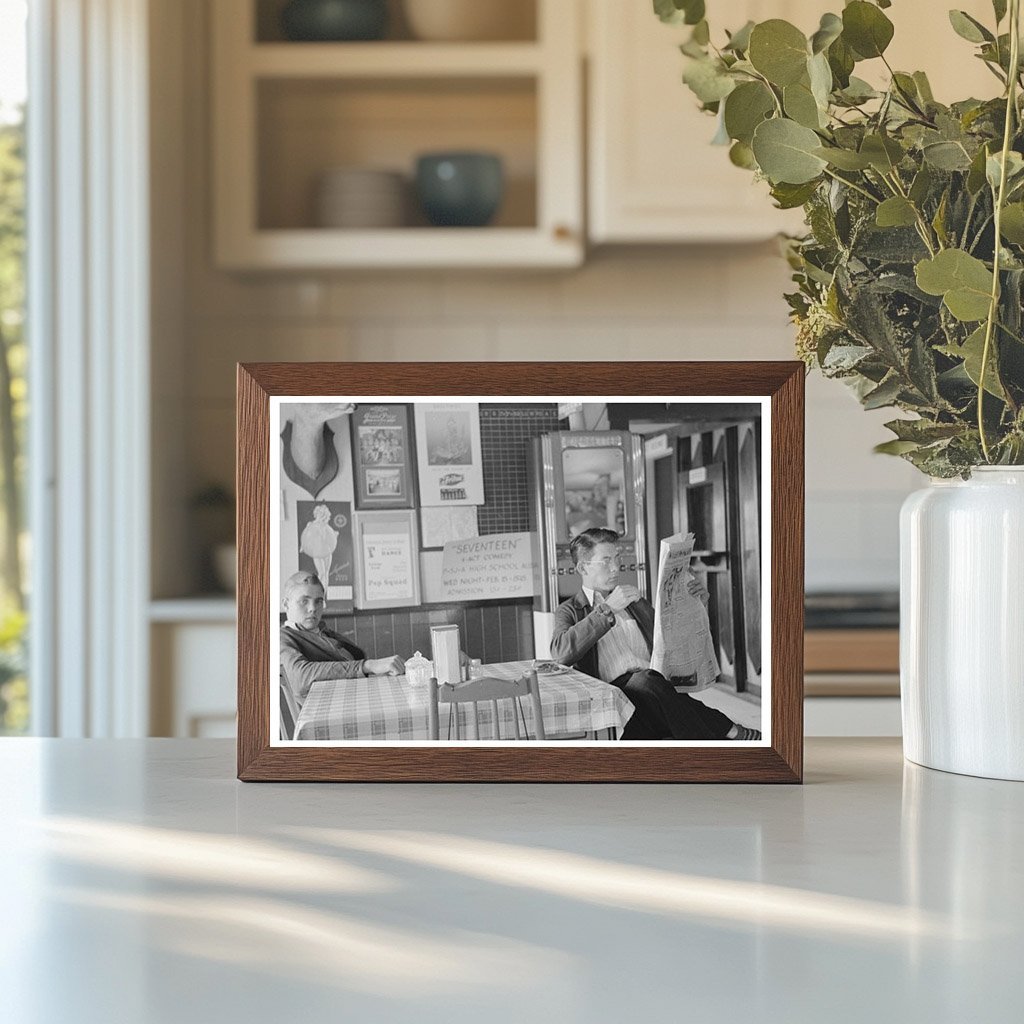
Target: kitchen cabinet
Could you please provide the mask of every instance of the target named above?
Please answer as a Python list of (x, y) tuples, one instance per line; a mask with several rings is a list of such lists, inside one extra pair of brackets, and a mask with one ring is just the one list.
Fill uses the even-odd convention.
[[(399, 37), (371, 42), (293, 42), (280, 38), (277, 0), (220, 0), (211, 6), (213, 42), (212, 115), (214, 251), (218, 266), (232, 269), (572, 266), (583, 261), (581, 74), (578, 5), (564, 0), (518, 0), (535, 7), (533, 38), (486, 42), (433, 43)], [(431, 227), (410, 199), (403, 227), (355, 228), (319, 227), (313, 197), (324, 174), (342, 167), (400, 172), (410, 185), (418, 154), (458, 150), (490, 151), (502, 157), (507, 185), (495, 223), (481, 228)]]
[[(716, 120), (703, 113), (681, 79), (684, 62), (677, 46), (689, 36), (689, 27), (664, 25), (654, 16), (649, 3), (624, 3), (620, 0), (588, 0), (588, 227), (593, 243), (750, 241), (767, 239), (781, 231), (798, 231), (803, 221), (799, 212), (774, 210), (766, 184), (753, 182), (751, 173), (730, 164), (727, 148), (710, 145), (716, 130)], [(714, 37), (720, 37), (724, 28), (737, 29), (750, 19), (784, 16), (805, 24), (796, 8), (820, 9), (820, 0), (744, 0), (717, 5), (711, 0), (708, 15)]]
[(151, 636), (151, 735), (197, 738), (234, 737), (236, 716), (236, 611), (234, 598), (226, 596), (152, 601), (150, 608)]
[[(716, 131), (716, 120), (700, 112), (693, 96), (680, 80), (684, 63), (677, 46), (688, 37), (689, 27), (664, 25), (653, 15), (649, 1), (588, 0), (588, 233), (592, 243), (753, 241), (804, 229), (801, 211), (777, 211), (769, 198), (766, 184), (754, 182), (751, 174), (729, 163), (727, 148), (709, 144)], [(927, 71), (937, 98), (945, 102), (968, 97), (997, 95), (998, 83), (973, 56), (971, 45), (954, 34), (945, 10), (925, 0), (901, 0), (886, 11), (897, 31), (887, 56), (895, 68)], [(821, 0), (707, 0), (713, 40), (722, 38), (724, 29), (736, 30), (748, 20), (785, 18), (809, 35), (817, 28), (821, 14), (844, 6)], [(878, 85), (888, 76), (883, 64), (877, 61), (859, 63), (857, 74)], [(959, 6), (988, 24), (993, 20), (990, 0), (972, 0)]]

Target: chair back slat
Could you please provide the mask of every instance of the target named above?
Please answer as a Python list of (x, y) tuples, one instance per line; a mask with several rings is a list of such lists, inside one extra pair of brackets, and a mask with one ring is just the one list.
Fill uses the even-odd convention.
[[(531, 671), (519, 679), (512, 680), (484, 677), (457, 684), (438, 684), (436, 678), (430, 679), (430, 739), (439, 739), (439, 703), (449, 703), (449, 723), (454, 718), (456, 739), (462, 739), (459, 709), (459, 704), (473, 704), (473, 720), (472, 739), (480, 739), (478, 703), (484, 701), (491, 701), (494, 719), (494, 739), (501, 739), (499, 700), (512, 700), (514, 730), (516, 740), (530, 739), (530, 731), (526, 724), (521, 698), (530, 699), (535, 739), (546, 739), (537, 673)], [(519, 717), (523, 717), (523, 729)]]
[(282, 711), (281, 722), (281, 739), (293, 740), (299, 712), (299, 707), (283, 666), (280, 670), (280, 683)]
[(453, 702), (462, 703), (466, 702), (499, 699), (529, 695), (529, 675), (522, 678), (511, 680), (490, 677), (476, 678), (460, 683), (452, 684), (448, 683), (438, 685), (440, 703)]
[(534, 729), (536, 734), (535, 738), (539, 740), (546, 739), (543, 721), (543, 716), (537, 676), (535, 672), (529, 673), (529, 687), (531, 702), (533, 710)]
[(430, 738), (434, 740), (439, 740), (439, 718), (438, 695), (438, 686), (436, 678), (430, 678), (429, 683), (429, 697), (430, 697), (428, 710), (429, 720), (429, 730)]

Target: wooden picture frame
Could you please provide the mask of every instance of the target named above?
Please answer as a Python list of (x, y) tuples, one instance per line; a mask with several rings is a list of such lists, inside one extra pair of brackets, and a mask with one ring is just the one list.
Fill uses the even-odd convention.
[[(238, 391), (238, 777), (244, 781), (466, 781), (794, 783), (802, 781), (803, 742), (804, 366), (796, 361), (779, 362), (509, 363), (321, 363), (239, 364), (237, 373)], [(274, 400), (317, 399), (334, 402), (426, 401), (525, 402), (538, 395), (611, 402), (759, 402), (765, 411), (763, 471), (768, 482), (761, 505), (765, 518), (763, 608), (771, 627), (761, 644), (771, 670), (767, 703), (771, 732), (761, 744), (503, 744), (285, 744), (272, 737), (272, 703), (279, 666), (271, 664), (271, 631), (278, 621), (277, 602), (271, 598), (271, 514), (276, 506), (271, 491), (271, 465), (280, 450), (271, 428)]]

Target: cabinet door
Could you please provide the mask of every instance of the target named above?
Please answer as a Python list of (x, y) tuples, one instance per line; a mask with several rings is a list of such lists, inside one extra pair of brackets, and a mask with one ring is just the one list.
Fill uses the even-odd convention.
[[(592, 242), (691, 242), (766, 238), (780, 231), (800, 232), (803, 221), (799, 211), (776, 211), (767, 194), (767, 186), (729, 162), (726, 148), (709, 145), (716, 128), (715, 120), (699, 112), (694, 97), (680, 81), (684, 63), (677, 46), (688, 36), (688, 27), (662, 25), (653, 13), (650, 0), (586, 0), (590, 33), (589, 60), (589, 232)], [(974, 56), (974, 46), (954, 35), (945, 7), (930, 0), (902, 0), (886, 11), (897, 29), (887, 57), (896, 69), (927, 71), (937, 98), (946, 103), (973, 95), (983, 98), (999, 94), (998, 83)], [(714, 39), (722, 39), (724, 28), (737, 29), (749, 19), (786, 18), (811, 35), (825, 11), (841, 12), (842, 3), (825, 0), (708, 0), (708, 15)], [(991, 0), (964, 0), (956, 4), (990, 27), (993, 20)], [(857, 74), (877, 85), (887, 83), (888, 73), (880, 60), (860, 63)]]
[[(276, 0), (219, 0), (211, 5), (212, 67), (213, 238), (218, 265), (227, 269), (289, 269), (293, 268), (577, 266), (584, 259), (582, 89), (578, 5), (568, 0), (536, 0), (537, 28), (534, 39), (487, 42), (429, 42), (396, 38), (370, 42), (298, 43), (264, 35), (258, 15), (271, 9)], [(390, 203), (389, 216), (344, 228), (318, 214), (316, 198), (328, 173), (339, 168), (371, 168), (400, 174), (411, 193), (418, 156), (428, 152), (464, 150), (494, 152), (504, 161), (506, 194), (493, 223), (484, 228), (432, 227), (415, 201), (401, 217)], [(391, 179), (390, 194), (403, 191)]]
[[(750, 173), (730, 164), (727, 147), (710, 145), (716, 130), (715, 119), (699, 111), (696, 100), (680, 79), (685, 62), (677, 46), (687, 38), (689, 27), (664, 25), (656, 18), (649, 0), (587, 0), (590, 6), (589, 99), (589, 231), (592, 242), (694, 242), (767, 238), (779, 232), (799, 230), (803, 222), (799, 212), (775, 210), (764, 183), (755, 183)], [(716, 3), (707, 4), (714, 39), (722, 38), (724, 28), (737, 29), (749, 19), (791, 17), (806, 31), (817, 24), (817, 15), (800, 18), (794, 8), (825, 9), (822, 1), (738, 0)]]

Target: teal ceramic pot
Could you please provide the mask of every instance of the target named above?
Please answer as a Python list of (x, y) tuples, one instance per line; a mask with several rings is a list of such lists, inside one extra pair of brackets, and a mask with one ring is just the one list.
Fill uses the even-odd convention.
[(282, 29), (287, 39), (295, 41), (368, 41), (382, 38), (387, 28), (387, 0), (290, 0), (281, 13)]
[(493, 154), (477, 152), (449, 152), (422, 155), (417, 162), (416, 187), (419, 200), (429, 221), (436, 226), (478, 227), (488, 224), (498, 211), (504, 194), (504, 176), (501, 158)]

